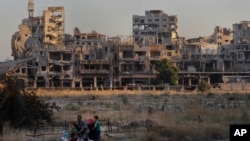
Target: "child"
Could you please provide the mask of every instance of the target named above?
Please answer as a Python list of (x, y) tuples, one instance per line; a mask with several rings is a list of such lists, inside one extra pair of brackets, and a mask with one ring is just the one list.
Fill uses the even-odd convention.
[(73, 128), (71, 129), (70, 136), (70, 141), (78, 141), (78, 137), (79, 139), (77, 132), (78, 134), (77, 124), (75, 123), (73, 123)]
[(94, 129), (95, 127), (95, 141), (100, 141), (101, 129), (99, 121), (98, 122), (99, 117), (97, 115), (95, 116), (94, 117), (95, 125)]

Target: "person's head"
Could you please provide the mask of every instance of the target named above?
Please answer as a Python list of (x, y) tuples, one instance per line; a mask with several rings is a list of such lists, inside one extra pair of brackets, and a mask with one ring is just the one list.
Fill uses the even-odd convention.
[(96, 121), (100, 118), (96, 115), (94, 117), (95, 122)]
[(88, 120), (88, 125), (90, 125), (94, 124), (95, 120), (91, 118), (89, 119)]
[(81, 115), (77, 115), (77, 120), (78, 122), (82, 120), (82, 116)]

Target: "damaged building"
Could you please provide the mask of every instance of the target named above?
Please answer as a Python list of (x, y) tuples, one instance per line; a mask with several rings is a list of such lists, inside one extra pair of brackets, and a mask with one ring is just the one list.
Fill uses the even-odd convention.
[(188, 39), (182, 49), (182, 64), (180, 67), (183, 72), (180, 73), (180, 80), (182, 85), (185, 86), (192, 86), (197, 87), (202, 79), (209, 83), (207, 84), (214, 83), (220, 83), (223, 81), (219, 78), (222, 78), (222, 68), (221, 70), (223, 64), (221, 63), (220, 54), (219, 48), (224, 45), (228, 45), (232, 43), (233, 41), (233, 31), (224, 27), (216, 26), (214, 29), (214, 33), (210, 36), (200, 37), (196, 38)]
[[(146, 11), (146, 15), (151, 17), (153, 21), (144, 25), (135, 22), (138, 17), (133, 15), (133, 21), (134, 25), (133, 29), (135, 33), (135, 28), (147, 28), (151, 31), (152, 29), (155, 34), (148, 34), (143, 31), (138, 32), (138, 37), (134, 34), (134, 39), (150, 39), (146, 42), (137, 43), (136, 41), (132, 42), (129, 36), (126, 41), (119, 37), (108, 37), (95, 31), (87, 33), (82, 33), (78, 27), (74, 28), (74, 35), (65, 34), (65, 12), (63, 7), (50, 7), (43, 11), (43, 16), (34, 16), (34, 5), (33, 0), (29, 0), (28, 7), (29, 16), (23, 20), (19, 27), (19, 31), (14, 34), (12, 38), (12, 55), (16, 61), (21, 60), (23, 61), (22, 65), (14, 69), (10, 75), (16, 78), (25, 86), (37, 88), (37, 87), (54, 88), (80, 88), (89, 89), (122, 88), (132, 85), (151, 86), (151, 79), (156, 77), (155, 64), (165, 58), (167, 58), (177, 65), (181, 61), (180, 42), (184, 42), (184, 38), (179, 38), (177, 30), (177, 16), (169, 16), (160, 10), (156, 10)], [(148, 20), (148, 17), (144, 18), (144, 20)], [(156, 26), (155, 23), (161, 23)], [(153, 42), (148, 42), (150, 40)]]
[(161, 10), (151, 10), (149, 11), (145, 11), (145, 15), (142, 16), (138, 15), (133, 15), (133, 30), (134, 44), (139, 46), (152, 46), (150, 45), (158, 46), (163, 49), (161, 49), (161, 53), (166, 54), (168, 57), (172, 62), (176, 62), (180, 58), (181, 54), (180, 50), (181, 50), (183, 43), (184, 45), (185, 40), (183, 37), (179, 37), (178, 32), (178, 17), (175, 15), (169, 15), (165, 13)]
[(65, 12), (63, 7), (49, 7), (43, 11), (43, 16), (34, 16), (34, 5), (33, 0), (29, 0), (28, 7), (28, 17), (22, 20), (22, 23), (18, 27), (19, 31), (13, 34), (11, 42), (12, 54), (14, 61), (0, 63), (0, 66), (21, 85), (34, 88), (75, 88), (91, 90), (94, 89), (122, 89), (132, 87), (139, 86), (143, 89), (152, 89), (152, 81), (156, 76), (157, 72), (155, 67), (162, 59), (167, 58), (172, 63), (180, 68), (179, 79), (179, 84), (183, 86), (198, 86), (202, 79), (209, 83), (228, 82), (235, 78), (235, 72), (241, 72), (242, 77), (237, 77), (237, 81), (242, 79), (246, 82), (250, 81), (247, 76), (250, 69), (249, 60), (249, 50), (250, 29), (249, 22), (245, 21), (233, 25), (233, 31), (223, 27), (216, 26), (212, 35), (205, 37), (200, 37), (186, 40), (178, 35), (178, 17), (175, 15), (169, 15), (160, 10), (153, 10), (145, 11), (145, 15), (133, 15), (132, 21), (133, 25), (133, 36), (127, 37), (125, 40), (121, 37), (109, 37), (96, 31), (86, 32), (82, 32), (77, 27), (73, 29), (73, 35), (65, 34)]
[(25, 60), (25, 64), (20, 67), (16, 69), (13, 75), (22, 81), (23, 81), (23, 85), (31, 87), (61, 87), (65, 86), (70, 87), (72, 86), (73, 74), (74, 55), (73, 54), (74, 50), (73, 41), (70, 37), (65, 35), (64, 30), (64, 7), (50, 7), (46, 10), (43, 11), (43, 16), (38, 17), (34, 17), (34, 5), (33, 0), (29, 0), (28, 9), (29, 17), (23, 20), (19, 27), (19, 31), (14, 34), (12, 38), (12, 55), (15, 60)]
[(250, 82), (249, 71), (250, 73), (250, 21), (242, 21), (242, 22), (234, 24), (233, 25), (233, 44), (224, 45), (220, 46), (219, 51), (220, 52), (219, 61), (222, 65), (223, 66), (219, 69), (224, 72), (229, 72), (233, 75), (224, 75), (223, 78), (224, 82), (228, 83), (243, 82)]

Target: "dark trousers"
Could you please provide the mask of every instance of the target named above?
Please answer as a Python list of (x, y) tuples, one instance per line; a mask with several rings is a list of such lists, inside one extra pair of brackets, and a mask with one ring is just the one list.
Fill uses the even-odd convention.
[(100, 141), (101, 132), (100, 131), (96, 131), (96, 140), (94, 141)]

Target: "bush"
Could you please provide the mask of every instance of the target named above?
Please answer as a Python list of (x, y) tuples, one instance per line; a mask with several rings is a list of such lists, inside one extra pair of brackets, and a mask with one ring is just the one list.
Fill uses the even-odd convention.
[(128, 102), (129, 102), (127, 97), (125, 95), (122, 99), (122, 101), (124, 104), (128, 104)]
[(80, 107), (71, 103), (69, 104), (67, 104), (64, 108), (65, 110), (70, 111), (77, 111), (81, 108)]
[(8, 77), (2, 77), (2, 80), (6, 87), (0, 92), (0, 114), (1, 118), (0, 122), (10, 122), (10, 126), (16, 128), (27, 128), (29, 129), (33, 127), (38, 127), (43, 124), (46, 123), (51, 122), (53, 121), (52, 116), (54, 112), (54, 110), (59, 110), (60, 108), (61, 107), (57, 106), (55, 102), (51, 103), (47, 103), (37, 96), (35, 92), (30, 92), (24, 91), (24, 87), (23, 89), (17, 89), (21, 87), (19, 86), (18, 86), (12, 78)]
[(209, 91), (211, 87), (210, 86), (206, 81), (202, 80), (198, 87), (198, 90), (202, 92), (204, 92)]

